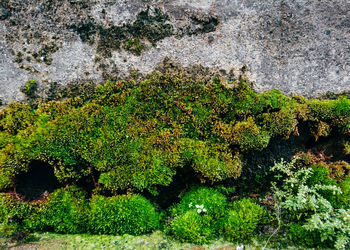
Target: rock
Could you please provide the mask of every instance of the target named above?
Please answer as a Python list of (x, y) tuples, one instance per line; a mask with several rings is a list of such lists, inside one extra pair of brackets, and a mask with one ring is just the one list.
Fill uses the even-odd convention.
[[(265, 91), (277, 88), (288, 94), (301, 94), (308, 97), (315, 96), (328, 92), (338, 93), (350, 91), (350, 1), (269, 0), (261, 1), (242, 0), (238, 1), (202, 0), (146, 1), (142, 0), (124, 1), (57, 1), (35, 0), (6, 0), (0, 9), (0, 90), (0, 98), (6, 104), (10, 101), (23, 99), (19, 88), (29, 79), (35, 79), (46, 89), (46, 85), (50, 80), (62, 85), (72, 83), (91, 81), (102, 83), (108, 78), (123, 78), (129, 76), (130, 72), (137, 72), (141, 77), (165, 66), (165, 61), (169, 60), (191, 72), (195, 72), (199, 68), (206, 69), (202, 73), (210, 76), (218, 73), (225, 80), (234, 82), (240, 75), (253, 80), (255, 91)], [(54, 44), (56, 48), (39, 55), (38, 53), (44, 44)], [(21, 60), (15, 56), (22, 54), (24, 59), (37, 55), (37, 60)], [(223, 76), (221, 72), (233, 72)]]
[(4, 20), (8, 18), (10, 14), (5, 8), (1, 7), (0, 8), (0, 20)]

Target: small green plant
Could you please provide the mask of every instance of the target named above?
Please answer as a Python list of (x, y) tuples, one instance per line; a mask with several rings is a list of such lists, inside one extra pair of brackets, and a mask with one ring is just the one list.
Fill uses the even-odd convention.
[(340, 209), (336, 210), (331, 210), (326, 212), (316, 213), (311, 216), (303, 226), (307, 230), (310, 232), (315, 232), (320, 235), (320, 239), (322, 243), (332, 243), (329, 245), (339, 249), (348, 249), (350, 246), (350, 209)]
[(280, 163), (276, 163), (271, 169), (277, 173), (276, 178), (282, 180), (281, 186), (277, 187), (276, 183), (273, 183), (275, 196), (279, 199), (280, 204), (287, 214), (295, 216), (293, 219), (299, 220), (303, 217), (309, 217), (312, 213), (317, 212), (328, 211), (333, 209), (332, 205), (322, 193), (324, 191), (330, 191), (335, 195), (341, 192), (340, 188), (335, 185), (324, 184), (326, 185), (316, 183), (319, 181), (312, 181), (312, 177), (315, 177), (313, 168), (300, 168), (295, 165), (297, 158), (294, 158), (291, 162), (287, 163), (282, 160)]
[(234, 202), (228, 211), (228, 214), (223, 222), (223, 233), (226, 239), (233, 242), (241, 242), (250, 240), (254, 235), (255, 230), (257, 229), (259, 224), (263, 222), (266, 213), (263, 207), (257, 204), (250, 199), (245, 198), (238, 201)]
[(138, 55), (140, 55), (142, 50), (142, 45), (139, 40), (139, 39), (135, 38), (137, 39), (130, 39), (126, 41), (125, 45), (127, 50), (134, 52)]
[[(333, 206), (333, 201), (342, 193), (340, 188), (333, 184), (332, 181), (326, 178), (327, 172), (327, 168), (301, 168), (296, 164), (297, 158), (294, 158), (291, 162), (287, 163), (283, 161), (275, 164), (271, 169), (277, 173), (276, 177), (280, 182), (279, 186), (275, 183), (273, 184), (274, 190), (274, 194), (278, 203), (282, 210), (282, 217), (288, 222), (294, 223), (298, 222), (303, 228), (307, 230), (304, 234), (320, 235), (320, 242), (305, 242), (309, 245), (314, 245), (326, 247), (332, 246), (338, 248), (345, 248), (349, 246), (350, 237), (349, 210), (342, 208), (338, 209)], [(298, 229), (294, 227), (290, 232), (295, 239), (295, 230)]]
[(140, 195), (125, 195), (112, 197), (94, 196), (90, 203), (90, 207), (91, 207), (88, 219), (89, 231), (96, 234), (107, 234), (120, 235), (124, 234), (139, 235), (146, 233), (148, 233), (160, 228), (160, 215), (152, 204), (145, 198)]
[(30, 80), (26, 82), (25, 86), (22, 87), (21, 90), (28, 98), (32, 98), (36, 97), (36, 92), (38, 88), (38, 85), (36, 81), (34, 80)]

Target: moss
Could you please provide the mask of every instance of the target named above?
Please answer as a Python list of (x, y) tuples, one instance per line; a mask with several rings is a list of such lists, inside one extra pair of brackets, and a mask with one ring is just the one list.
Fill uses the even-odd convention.
[(34, 80), (28, 80), (25, 85), (21, 88), (21, 92), (25, 94), (27, 97), (28, 98), (34, 98), (36, 97), (36, 93), (38, 88), (38, 85), (36, 81)]
[(111, 57), (111, 52), (114, 50), (119, 50), (122, 43), (122, 41), (126, 40), (127, 38), (123, 27), (114, 26), (108, 27), (110, 28), (105, 28), (101, 26), (98, 26), (98, 31), (99, 37), (97, 50), (102, 55), (107, 57)]
[(344, 144), (344, 150), (346, 154), (350, 154), (350, 142), (348, 141), (347, 140)]
[(58, 46), (55, 42), (48, 42), (50, 43), (46, 43), (36, 52), (32, 52), (32, 55), (35, 61), (39, 63), (43, 62), (47, 65), (51, 65), (52, 61), (51, 55), (57, 51), (58, 51), (59, 47)]
[(93, 19), (92, 19), (85, 22), (82, 22), (76, 25), (72, 25), (71, 28), (74, 32), (76, 32), (84, 43), (88, 43), (91, 45), (94, 43), (97, 30), (98, 26), (94, 21)]
[(158, 41), (163, 39), (166, 37), (173, 35), (173, 28), (171, 24), (167, 23), (168, 19), (167, 15), (157, 8), (152, 11), (148, 8), (138, 14), (135, 21), (131, 23), (124, 24), (120, 26), (112, 25), (112, 24), (106, 27), (96, 23), (93, 19), (89, 19), (88, 21), (82, 22), (77, 25), (72, 25), (71, 29), (79, 35), (82, 41), (92, 45), (97, 38), (97, 49), (103, 56), (110, 57), (112, 51), (118, 50), (125, 46), (125, 48), (139, 55), (146, 46), (140, 41), (146, 40), (155, 46)]
[(328, 164), (327, 166), (328, 166), (330, 172), (330, 176), (340, 182), (344, 180), (345, 178), (350, 177), (350, 164), (344, 161), (336, 161), (338, 162), (333, 162)]
[(22, 52), (18, 52), (16, 55), (15, 62), (19, 64), (22, 63), (23, 59), (23, 55), (24, 56)]
[(128, 39), (130, 40), (126, 41), (125, 45), (127, 50), (128, 50), (135, 53), (135, 54), (139, 55), (141, 54), (142, 46), (139, 41), (138, 39)]
[(242, 151), (255, 150), (261, 150), (264, 148), (266, 148), (269, 142), (270, 138), (270, 134), (266, 131), (261, 130), (261, 128), (255, 124), (253, 119), (250, 117), (245, 121), (244, 121), (236, 123), (232, 130), (231, 137), (232, 135), (232, 143), (240, 146), (240, 147)]
[[(350, 104), (348, 99), (342, 98), (335, 100), (310, 100), (285, 96), (277, 90), (259, 94), (253, 91), (248, 81), (242, 79), (233, 86), (228, 87), (221, 84), (220, 80), (201, 82), (194, 82), (180, 74), (176, 75), (152, 74), (138, 85), (133, 81), (109, 81), (104, 85), (95, 86), (92, 82), (81, 85), (71, 85), (66, 88), (62, 88), (52, 82), (47, 101), (32, 110), (29, 106), (15, 103), (2, 110), (0, 116), (0, 135), (3, 142), (0, 149), (0, 164), (3, 187), (15, 187), (14, 177), (22, 172), (26, 172), (32, 161), (43, 161), (54, 167), (56, 176), (61, 182), (74, 184), (85, 179), (93, 179), (94, 187), (113, 193), (130, 191), (157, 194), (159, 187), (170, 185), (179, 169), (187, 168), (194, 172), (193, 179), (210, 184), (237, 179), (245, 168), (254, 173), (256, 166), (245, 166), (243, 160), (250, 154), (264, 150), (274, 138), (287, 138), (298, 135), (298, 127), (301, 122), (312, 135), (315, 124), (321, 124), (318, 134), (324, 138), (336, 135), (348, 141), (349, 111)], [(29, 95), (35, 95), (36, 82), (29, 82), (24, 91)]]
[(192, 15), (191, 18), (195, 27), (196, 28), (192, 28), (192, 29), (188, 27), (186, 33), (189, 35), (194, 35), (203, 33), (207, 33), (215, 31), (217, 26), (219, 25), (219, 20), (217, 17), (208, 15), (200, 16)]

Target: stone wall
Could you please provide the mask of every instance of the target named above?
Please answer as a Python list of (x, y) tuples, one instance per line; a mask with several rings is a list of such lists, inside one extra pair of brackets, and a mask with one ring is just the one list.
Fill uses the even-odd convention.
[(39, 91), (43, 96), (54, 83), (64, 84), (92, 81), (100, 83), (109, 78), (123, 78), (133, 74), (145, 75), (157, 69), (174, 64), (189, 69), (195, 67), (219, 74), (228, 81), (233, 81), (243, 74), (254, 82), (254, 87), (258, 92), (276, 88), (280, 89), (285, 93), (293, 93), (308, 96), (316, 96), (329, 91), (337, 93), (350, 92), (350, 0), (342, 0), (177, 0), (168, 1), (146, 0), (115, 1), (107, 0), (87, 0), (83, 1), (71, 0), (0, 0), (0, 98), (4, 102), (23, 99), (20, 89), (28, 79), (35, 79), (40, 85)]

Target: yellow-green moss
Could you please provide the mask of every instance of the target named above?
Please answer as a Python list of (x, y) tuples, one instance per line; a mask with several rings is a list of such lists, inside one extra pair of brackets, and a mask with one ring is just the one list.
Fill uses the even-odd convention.
[(348, 138), (350, 126), (350, 101), (344, 97), (334, 100), (309, 100), (299, 97), (287, 97), (277, 90), (259, 94), (251, 89), (249, 82), (242, 79), (234, 88), (227, 88), (219, 82), (194, 82), (178, 75), (153, 74), (136, 86), (132, 81), (108, 82), (104, 85), (89, 88), (89, 92), (81, 96), (73, 96), (62, 101), (46, 101), (34, 109), (26, 104), (12, 103), (0, 111), (0, 163), (1, 189), (15, 186), (15, 178), (19, 173), (28, 171), (31, 161), (37, 160), (45, 162), (54, 168), (56, 177), (63, 183), (74, 183), (87, 178), (94, 179), (96, 187), (114, 192), (147, 190), (153, 194), (157, 194), (157, 187), (169, 185), (180, 168), (193, 169), (200, 181), (213, 183), (239, 177), (243, 167), (242, 156), (262, 150), (268, 146), (270, 139), (276, 137), (287, 138), (291, 135), (298, 135), (298, 126), (300, 122), (309, 127), (310, 133), (317, 137), (327, 137), (332, 133)]

